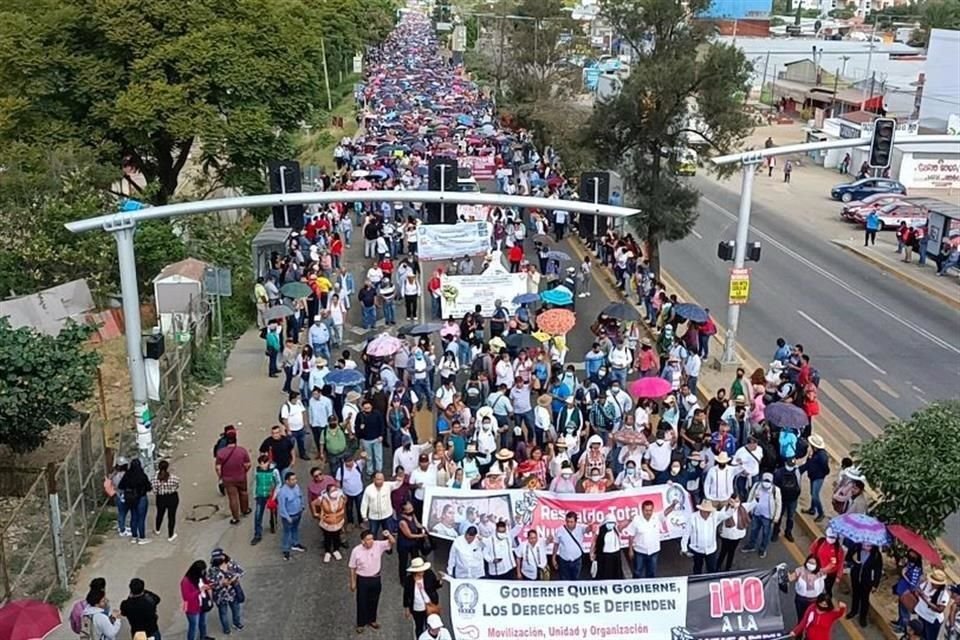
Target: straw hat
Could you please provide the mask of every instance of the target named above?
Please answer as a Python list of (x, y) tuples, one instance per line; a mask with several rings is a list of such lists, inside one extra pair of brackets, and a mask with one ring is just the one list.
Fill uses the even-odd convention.
[(652, 341), (647, 337), (643, 337), (640, 341), (641, 346), (650, 347), (652, 347)]
[(439, 615), (434, 613), (429, 615), (426, 620), (426, 624), (428, 628), (434, 630), (438, 630), (443, 628), (443, 623), (442, 619)]
[(325, 358), (321, 357), (317, 357), (316, 359), (315, 357), (315, 363), (316, 367), (321, 368), (327, 366), (328, 362)]
[(466, 446), (465, 453), (472, 453), (476, 454), (478, 451), (476, 443), (470, 443)]
[(413, 558), (411, 561), (409, 566), (406, 571), (409, 573), (417, 573), (424, 572), (430, 569), (431, 563), (425, 561), (421, 558)]
[(745, 405), (747, 401), (746, 402), (746, 397), (743, 395), (737, 395), (735, 398), (735, 404), (738, 405)]
[(726, 451), (722, 451), (721, 453), (717, 455), (715, 461), (722, 464), (729, 463), (730, 461), (730, 457)]
[(675, 397), (672, 395), (668, 395), (664, 398), (663, 403), (667, 405), (671, 405), (675, 403)]
[(355, 391), (351, 391), (346, 394), (346, 401), (350, 403), (354, 403), (361, 399), (361, 394)]
[(546, 408), (550, 407), (552, 403), (552, 399), (549, 395), (545, 394), (538, 397), (537, 402), (538, 406)]
[(494, 465), (486, 472), (485, 477), (497, 477), (502, 475), (502, 470), (498, 466)]
[(928, 581), (932, 584), (936, 586), (945, 586), (948, 581), (946, 573), (940, 569), (934, 569), (928, 576)]
[(716, 511), (714, 505), (709, 500), (704, 500), (699, 504), (697, 508), (702, 511), (707, 512), (712, 512)]
[(566, 439), (560, 438), (554, 443), (554, 448), (567, 448), (567, 444), (565, 440)]
[(808, 441), (810, 446), (814, 447), (818, 449), (825, 449), (825, 443), (822, 437), (818, 434), (814, 434), (809, 437)]
[(785, 367), (783, 363), (778, 360), (770, 363), (769, 368), (773, 371), (783, 371)]
[(498, 460), (503, 461), (510, 460), (514, 458), (514, 453), (508, 449), (502, 448), (496, 453), (495, 458)]

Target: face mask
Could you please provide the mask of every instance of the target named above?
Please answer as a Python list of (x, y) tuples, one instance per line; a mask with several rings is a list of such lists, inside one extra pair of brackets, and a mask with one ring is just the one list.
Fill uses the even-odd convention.
[(676, 465), (671, 467), (671, 473), (676, 474), (677, 474), (681, 471), (681, 467), (678, 465)]
[(762, 481), (761, 484), (764, 489), (770, 489), (772, 486), (772, 482), (768, 481)]
[(483, 423), (482, 427), (485, 431), (489, 431), (491, 428), (491, 424), (489, 423)]
[(565, 479), (569, 479), (572, 475), (572, 473), (567, 471), (563, 472), (562, 471), (561, 476)]
[(726, 463), (718, 463), (717, 467), (718, 466), (721, 470), (722, 469), (726, 467)]
[(625, 471), (627, 476), (635, 476), (636, 474), (636, 469), (629, 468)]
[(615, 526), (615, 524), (613, 523), (607, 523), (605, 526), (607, 530), (613, 530)]
[(796, 466), (794, 465), (786, 465), (785, 468), (789, 471), (794, 471), (796, 468)]
[(600, 476), (598, 475), (591, 475), (591, 479), (593, 482), (597, 482), (600, 480)]
[(814, 563), (806, 563), (805, 567), (808, 571), (813, 572), (817, 570), (817, 565)]
[(496, 534), (497, 539), (503, 540), (507, 537), (505, 532), (501, 532), (499, 530)]
[(662, 445), (664, 441), (665, 440), (661, 437), (658, 437), (656, 440), (656, 444), (658, 445)]

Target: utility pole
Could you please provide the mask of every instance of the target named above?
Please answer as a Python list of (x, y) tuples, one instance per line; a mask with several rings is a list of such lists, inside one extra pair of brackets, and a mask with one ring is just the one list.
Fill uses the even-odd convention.
[(831, 105), (831, 117), (837, 117), (836, 111), (837, 97), (838, 86), (840, 75), (840, 69), (838, 68), (835, 74), (835, 79), (833, 91), (833, 99)]
[(761, 103), (766, 81), (767, 75), (771, 52), (768, 49), (765, 59), (761, 84), (760, 87), (760, 91)]
[[(873, 52), (875, 45), (874, 39), (875, 39), (879, 14), (875, 13), (873, 27), (870, 38), (868, 53), (866, 76), (871, 76), (872, 68), (872, 62)], [(865, 85), (863, 94), (865, 102), (867, 93), (867, 88)], [(871, 79), (870, 89), (871, 97), (872, 99), (873, 83)], [(861, 110), (864, 105), (861, 103)]]

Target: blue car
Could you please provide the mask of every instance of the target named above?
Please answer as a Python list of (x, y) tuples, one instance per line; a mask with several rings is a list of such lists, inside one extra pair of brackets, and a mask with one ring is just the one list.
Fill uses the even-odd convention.
[(906, 195), (906, 188), (897, 181), (886, 178), (865, 178), (849, 183), (838, 185), (832, 188), (831, 193), (832, 199), (841, 201), (845, 203), (857, 200), (862, 200), (869, 196), (882, 193), (901, 194)]

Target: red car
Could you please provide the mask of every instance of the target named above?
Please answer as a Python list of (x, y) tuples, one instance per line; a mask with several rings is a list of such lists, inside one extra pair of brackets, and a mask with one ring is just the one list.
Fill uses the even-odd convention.
[(905, 222), (910, 227), (922, 226), (926, 224), (928, 215), (926, 207), (907, 201), (892, 202), (882, 206), (870, 206), (862, 208), (852, 215), (851, 219), (859, 223), (864, 223), (871, 211), (876, 211), (885, 230), (898, 228), (901, 222)]
[[(841, 217), (850, 221), (858, 221), (856, 215), (858, 211), (869, 208), (880, 207), (902, 200), (908, 196), (902, 194), (886, 193), (872, 195), (860, 200), (850, 202), (842, 206), (841, 213)], [(866, 214), (862, 215), (865, 219)]]

